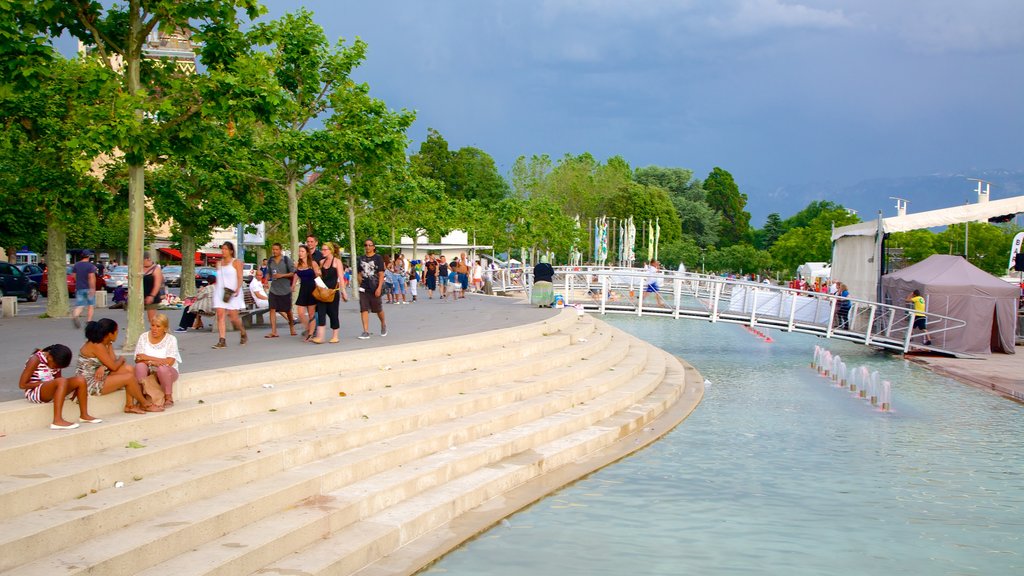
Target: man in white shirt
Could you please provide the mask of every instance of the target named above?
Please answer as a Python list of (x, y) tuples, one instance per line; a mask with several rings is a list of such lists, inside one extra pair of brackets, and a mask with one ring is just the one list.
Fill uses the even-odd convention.
[(648, 293), (653, 293), (657, 302), (660, 307), (666, 306), (660, 295), (660, 263), (657, 261), (652, 261), (649, 265), (644, 267), (644, 271), (646, 275), (644, 289), (641, 295), (641, 299)]
[(263, 283), (263, 274), (260, 269), (256, 269), (255, 274), (249, 285), (249, 289), (253, 297), (256, 308), (263, 308), (269, 306), (269, 299)]

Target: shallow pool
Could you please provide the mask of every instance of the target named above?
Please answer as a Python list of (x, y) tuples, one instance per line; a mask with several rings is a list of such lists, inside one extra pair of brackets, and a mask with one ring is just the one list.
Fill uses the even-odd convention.
[[(736, 326), (651, 318), (607, 317), (610, 322), (692, 362), (711, 383), (699, 408), (681, 426), (646, 450), (577, 482), (505, 521), (447, 556), (424, 573), (477, 575), (778, 574), (928, 574), (1024, 574), (1024, 406), (935, 375), (915, 365), (855, 345), (773, 332), (775, 343), (764, 343)], [(817, 375), (809, 366), (815, 343), (842, 355), (849, 367), (867, 365), (894, 383), (893, 413), (883, 414)]]

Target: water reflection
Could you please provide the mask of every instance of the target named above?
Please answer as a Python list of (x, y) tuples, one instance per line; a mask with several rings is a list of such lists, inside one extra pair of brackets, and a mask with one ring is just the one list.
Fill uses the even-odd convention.
[(853, 366), (868, 365), (894, 384), (893, 413), (883, 414), (818, 376), (809, 366), (816, 337), (772, 333), (775, 343), (764, 343), (735, 326), (621, 317), (609, 321), (692, 362), (711, 382), (702, 404), (684, 424), (650, 448), (562, 490), (489, 531), (446, 557), (425, 573), (509, 575), (532, 574), (584, 575), (667, 574), (1024, 574), (1022, 538), (1024, 531), (1024, 407), (932, 374), (915, 365), (851, 344), (824, 342)]

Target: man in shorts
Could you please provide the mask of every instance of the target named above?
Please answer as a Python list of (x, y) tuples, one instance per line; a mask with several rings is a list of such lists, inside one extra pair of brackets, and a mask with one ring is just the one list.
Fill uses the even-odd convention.
[(658, 261), (652, 261), (643, 269), (646, 274), (645, 285), (641, 298), (642, 300), (646, 294), (653, 294), (659, 306), (664, 307), (665, 304), (660, 294), (660, 279), (661, 281), (660, 264)]
[(927, 336), (926, 302), (920, 291), (915, 289), (912, 294), (905, 300), (912, 305), (914, 311), (910, 315), (912, 322), (911, 331), (920, 329), (926, 333), (924, 343), (925, 345), (929, 346), (933, 343)]
[(271, 331), (265, 338), (278, 338), (277, 327), (277, 315), (280, 314), (287, 319), (289, 330), (294, 335), (294, 325), (292, 311), (292, 285), (295, 269), (290, 259), (282, 253), (283, 249), (281, 243), (274, 243), (272, 247), (272, 256), (267, 262), (268, 277), (270, 281), (269, 302)]
[(76, 329), (81, 328), (80, 315), (83, 308), (87, 308), (87, 322), (93, 319), (95, 304), (96, 282), (98, 270), (90, 261), (93, 252), (85, 250), (80, 253), (80, 260), (72, 267), (72, 271), (75, 276), (75, 288), (76, 306), (72, 315), (72, 322)]
[(364, 242), (365, 254), (358, 258), (356, 271), (359, 295), (359, 302), (363, 331), (358, 339), (370, 339), (369, 326), (369, 312), (376, 313), (380, 321), (382, 338), (388, 335), (381, 299), (385, 278), (385, 265), (383, 257), (375, 252), (375, 245), (372, 240), (368, 239)]

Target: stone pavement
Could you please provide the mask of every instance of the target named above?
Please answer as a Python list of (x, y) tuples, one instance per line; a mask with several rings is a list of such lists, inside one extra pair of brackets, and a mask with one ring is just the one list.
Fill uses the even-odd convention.
[(979, 359), (963, 359), (934, 356), (923, 356), (907, 355), (908, 359), (938, 374), (949, 377), (969, 385), (975, 386), (1024, 403), (1024, 347), (1017, 347), (1017, 354), (995, 354)]
[[(239, 347), (237, 333), (229, 330), (227, 350), (214, 350), (209, 347), (216, 342), (216, 335), (206, 330), (176, 334), (183, 359), (182, 372), (189, 372), (289, 358), (300, 359), (305, 356), (393, 345), (468, 334), (530, 323), (554, 316), (560, 311), (530, 307), (518, 299), (470, 294), (466, 299), (457, 301), (424, 298), (408, 305), (384, 305), (389, 333), (384, 339), (379, 334), (379, 323), (375, 315), (370, 316), (370, 340), (360, 340), (355, 337), (362, 331), (356, 302), (341, 303), (341, 343), (318, 345), (303, 343), (300, 337), (290, 337), (283, 321), (279, 322), (279, 338), (266, 340), (263, 336), (269, 333), (269, 324), (255, 326), (250, 332), (248, 345)], [(0, 319), (0, 401), (23, 399), (23, 394), (18, 388), (18, 379), (26, 361), (34, 349), (61, 342), (76, 352), (85, 340), (81, 331), (75, 329), (69, 319), (40, 319), (46, 308), (45, 298), (36, 303), (20, 302), (18, 317)], [(126, 313), (122, 310), (97, 309), (94, 318), (110, 317), (123, 327), (126, 323)], [(177, 326), (181, 311), (167, 310), (172, 329)], [(116, 347), (122, 347), (124, 331)], [(207, 326), (211, 325), (210, 318), (203, 318)], [(73, 372), (70, 367), (64, 371), (67, 376)]]

